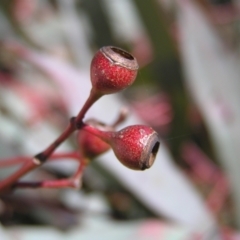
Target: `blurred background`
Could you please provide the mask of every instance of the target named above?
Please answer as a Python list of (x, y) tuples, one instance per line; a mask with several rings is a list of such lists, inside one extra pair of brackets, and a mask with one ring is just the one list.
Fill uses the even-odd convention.
[[(153, 127), (161, 137), (161, 150), (165, 154), (146, 175), (139, 173), (135, 175), (130, 171), (124, 172), (108, 165), (108, 156), (103, 155), (100, 160), (93, 161), (84, 173), (82, 189), (48, 190), (44, 189), (28, 190), (18, 190), (11, 194), (0, 196), (0, 239), (79, 239), (177, 239), (240, 239), (240, 187), (239, 161), (240, 151), (240, 80), (239, 55), (240, 23), (240, 0), (234, 0), (110, 0), (0, 0), (0, 160), (16, 156), (36, 154), (49, 143), (64, 129), (70, 117), (77, 114), (88, 94), (90, 88), (89, 69), (92, 56), (100, 47), (108, 45), (118, 46), (131, 52), (138, 60), (140, 68), (136, 82), (128, 89), (107, 101), (100, 101), (89, 115), (109, 123), (115, 119), (122, 105), (130, 108), (130, 123), (142, 122)], [(31, 180), (64, 178), (70, 176), (75, 166), (67, 162), (60, 165), (47, 165), (29, 174), (26, 178)], [(69, 151), (78, 147), (73, 137), (61, 147), (61, 151)], [(17, 169), (15, 167), (5, 168), (0, 165), (0, 179), (4, 178)], [(169, 170), (165, 173), (165, 164)], [(202, 207), (197, 210), (194, 206)], [(203, 230), (201, 224), (206, 225)], [(195, 225), (191, 226), (193, 220)]]

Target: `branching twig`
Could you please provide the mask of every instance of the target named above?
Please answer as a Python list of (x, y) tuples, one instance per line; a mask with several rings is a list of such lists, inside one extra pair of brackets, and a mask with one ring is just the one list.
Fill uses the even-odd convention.
[(31, 161), (28, 161), (23, 164), (23, 166), (12, 175), (5, 179), (0, 182), (0, 191), (2, 191), (14, 184), (17, 180), (30, 171), (38, 167), (48, 160), (48, 159), (58, 146), (62, 143), (67, 139), (68, 139), (71, 134), (78, 129), (80, 129), (82, 124), (82, 119), (84, 118), (85, 114), (92, 105), (100, 96), (94, 93), (96, 92), (92, 91), (91, 92), (89, 96), (83, 107), (76, 118), (71, 118), (69, 124), (63, 133), (46, 149), (33, 157)]

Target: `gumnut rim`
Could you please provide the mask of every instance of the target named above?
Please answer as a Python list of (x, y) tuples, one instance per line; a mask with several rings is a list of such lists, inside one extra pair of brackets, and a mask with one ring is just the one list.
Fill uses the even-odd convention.
[(126, 51), (120, 48), (112, 46), (104, 46), (106, 47), (102, 47), (100, 50), (106, 58), (107, 58), (114, 64), (127, 68), (131, 70), (137, 70), (139, 67), (136, 58)]
[(158, 152), (160, 145), (160, 143), (158, 135), (155, 131), (153, 134), (149, 136), (148, 143), (145, 148), (141, 156), (140, 167), (141, 170), (144, 170), (150, 168), (153, 164), (156, 158), (156, 156)]

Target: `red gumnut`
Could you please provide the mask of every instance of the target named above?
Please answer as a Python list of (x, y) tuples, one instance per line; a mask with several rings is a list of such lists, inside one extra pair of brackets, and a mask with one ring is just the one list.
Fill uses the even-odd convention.
[[(110, 145), (108, 144), (100, 138), (91, 133), (86, 131), (80, 130), (77, 135), (77, 142), (80, 148), (80, 150), (83, 155), (84, 156), (90, 159), (92, 159), (102, 154), (110, 149)], [(96, 127), (105, 129), (106, 130), (111, 130), (98, 122), (94, 120), (90, 120), (86, 122)]]
[(160, 145), (160, 141), (157, 133), (150, 127), (142, 125), (135, 125), (127, 127), (117, 132), (111, 131), (101, 131), (101, 130), (89, 125), (84, 125), (83, 129), (89, 132), (94, 134), (102, 139), (102, 140), (107, 142), (112, 148), (116, 156), (122, 164), (131, 169), (138, 170), (144, 170), (151, 167), (154, 162)]
[(95, 55), (91, 63), (91, 77), (92, 87), (95, 92), (101, 95), (115, 93), (122, 90), (126, 88), (133, 83), (137, 75), (138, 69), (139, 67), (136, 59), (129, 53), (119, 48), (111, 46), (107, 46), (101, 48)]
[(130, 126), (123, 129), (118, 132), (113, 133), (111, 141), (109, 143), (112, 147), (115, 154), (122, 164), (132, 169), (137, 170), (144, 170), (150, 168), (153, 164), (155, 160), (160, 144), (159, 138), (157, 133), (151, 128), (147, 126), (141, 125), (133, 125), (135, 126)]

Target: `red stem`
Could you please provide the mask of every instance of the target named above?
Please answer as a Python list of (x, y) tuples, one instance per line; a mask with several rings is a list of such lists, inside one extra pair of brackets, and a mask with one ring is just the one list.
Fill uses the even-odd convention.
[(100, 138), (107, 143), (110, 143), (110, 139), (112, 135), (112, 133), (113, 132), (109, 131), (108, 132), (102, 131), (90, 125), (84, 124), (83, 122), (81, 130), (84, 130)]
[(101, 96), (97, 94), (92, 90), (91, 90), (90, 94), (84, 105), (78, 114), (76, 118), (73, 118), (71, 119), (69, 124), (65, 131), (53, 142), (47, 149), (40, 153), (35, 156), (35, 159), (40, 161), (40, 164), (48, 159), (58, 146), (66, 140), (72, 133), (78, 129), (80, 129), (82, 125), (82, 121), (86, 113), (89, 109)]
[(86, 113), (89, 109), (101, 96), (102, 95), (97, 94), (95, 91), (91, 90), (90, 94), (84, 105), (78, 114), (76, 118), (71, 118), (69, 125), (67, 127), (59, 137), (47, 148), (42, 152), (36, 155), (35, 156), (32, 160), (27, 162), (18, 170), (10, 176), (0, 182), (0, 191), (2, 191), (6, 189), (15, 183), (17, 180), (30, 171), (36, 168), (41, 165), (48, 160), (48, 159), (58, 146), (62, 143), (75, 131), (82, 128), (82, 121)]
[(86, 159), (81, 156), (82, 155), (77, 154), (77, 157), (80, 162), (80, 164), (75, 174), (70, 178), (66, 179), (52, 180), (48, 180), (36, 182), (18, 182), (13, 185), (14, 188), (64, 188), (68, 187), (75, 188), (80, 188), (81, 183), (81, 179), (83, 171), (87, 163)]
[[(31, 161), (32, 159), (32, 157), (26, 156), (19, 156), (17, 157), (16, 157), (5, 159), (0, 160), (0, 168), (9, 167), (15, 165), (22, 164), (28, 161)], [(61, 153), (54, 153), (49, 160), (50, 161), (61, 160), (65, 158), (70, 158), (76, 160), (78, 160), (79, 156), (78, 152), (74, 151), (73, 152)]]
[(49, 160), (51, 161), (54, 160), (52, 161), (57, 160), (61, 160), (63, 159), (64, 161), (64, 158), (70, 158), (74, 160), (77, 160), (78, 162), (79, 158), (79, 152), (75, 151), (71, 152), (65, 153), (54, 153)]
[(90, 93), (89, 97), (80, 111), (77, 116), (75, 120), (75, 124), (78, 126), (80, 126), (82, 123), (82, 121), (86, 113), (89, 109), (102, 95), (100, 95), (97, 93), (92, 89)]
[(14, 183), (21, 177), (27, 173), (35, 168), (36, 168), (37, 164), (33, 161), (29, 161), (25, 163), (24, 163), (22, 167), (17, 171), (10, 176), (0, 182), (0, 191), (3, 191), (10, 187), (13, 183)]
[(67, 139), (76, 129), (74, 122), (75, 121), (70, 121), (69, 125), (67, 127), (61, 135), (47, 148), (44, 151), (40, 153), (35, 156), (35, 159), (40, 161), (39, 164), (46, 161), (56, 149), (59, 145)]
[(31, 158), (27, 156), (22, 156), (20, 157), (21, 156), (17, 157), (5, 159), (0, 160), (0, 168), (8, 167), (13, 165), (22, 164), (25, 162), (30, 160)]
[(56, 188), (75, 187), (73, 182), (72, 179), (60, 179), (58, 180), (50, 180), (35, 182), (18, 182), (14, 184), (13, 185), (14, 188)]

